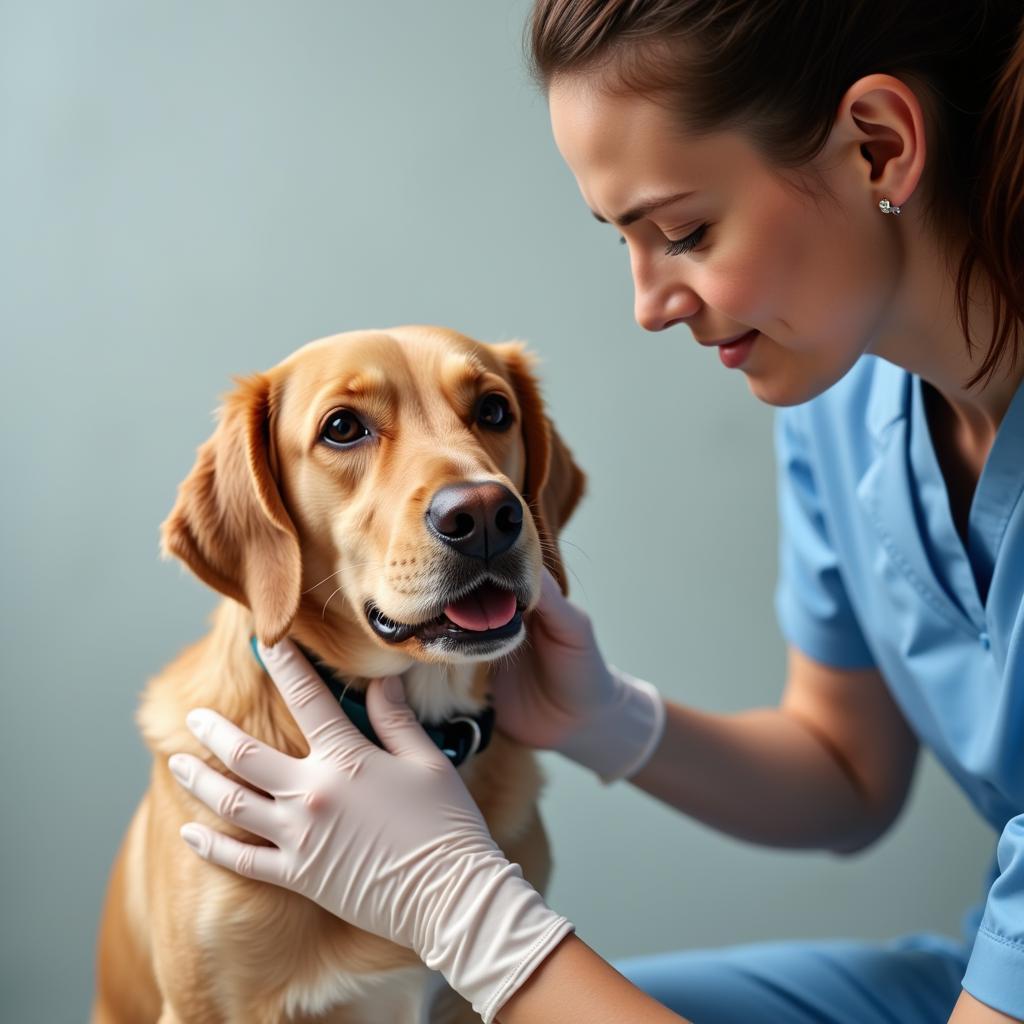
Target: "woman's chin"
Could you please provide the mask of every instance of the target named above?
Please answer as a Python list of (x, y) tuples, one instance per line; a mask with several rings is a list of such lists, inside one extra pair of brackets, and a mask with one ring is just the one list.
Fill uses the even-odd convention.
[(796, 375), (778, 373), (766, 375), (747, 373), (748, 387), (755, 398), (766, 404), (779, 407), (784, 407), (800, 404), (810, 400), (825, 390), (817, 382), (803, 379)]
[(766, 357), (771, 356), (776, 358), (763, 358), (757, 361), (752, 360), (743, 368), (751, 393), (759, 400), (772, 406), (785, 407), (804, 403), (820, 395), (843, 377), (856, 360), (852, 359), (838, 364), (835, 358), (814, 358), (807, 354), (798, 355), (780, 350), (773, 353), (764, 352), (759, 354)]

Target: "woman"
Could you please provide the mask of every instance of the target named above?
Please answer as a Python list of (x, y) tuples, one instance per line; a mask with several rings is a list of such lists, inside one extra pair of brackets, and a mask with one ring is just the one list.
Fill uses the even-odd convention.
[[(886, 943), (790, 943), (650, 958), (620, 965), (636, 987), (581, 942), (497, 850), (461, 781), (415, 724), (396, 678), (372, 683), (367, 702), (387, 751), (368, 745), (309, 681), (311, 671), (288, 641), (263, 654), (306, 732), (331, 734), (304, 762), (251, 746), (246, 777), (278, 799), (245, 798), (265, 811), (266, 834), (279, 848), (250, 848), (196, 825), (182, 830), (189, 843), (217, 863), (304, 893), (349, 921), (412, 947), (490, 1021), (677, 1021), (890, 1021), (992, 1022), (1024, 1019), (1024, 501), (1024, 396), (1018, 334), (1024, 315), (1024, 55), (1018, 0), (852, 0), (836, 5), (794, 0), (537, 0), (531, 19), (532, 66), (548, 96), (555, 139), (594, 216), (617, 227), (630, 252), (638, 323), (654, 331), (682, 322), (730, 368), (743, 371), (756, 397), (775, 406), (782, 533), (777, 612), (790, 649), (787, 683), (779, 709), (715, 716), (661, 700), (654, 688), (605, 664), (587, 618), (546, 580), (528, 657), (496, 680), (497, 719), (513, 739), (561, 751), (610, 780), (623, 778), (702, 821), (745, 839), (781, 846), (853, 851), (882, 835), (902, 805), (920, 742), (933, 751), (1000, 835), (988, 896), (967, 947), (929, 935)], [(213, 806), (236, 787), (192, 758), (177, 764), (193, 793)], [(231, 724), (206, 712), (196, 715), (200, 737), (216, 754), (241, 739)], [(359, 871), (361, 834), (373, 832), (374, 871)]]

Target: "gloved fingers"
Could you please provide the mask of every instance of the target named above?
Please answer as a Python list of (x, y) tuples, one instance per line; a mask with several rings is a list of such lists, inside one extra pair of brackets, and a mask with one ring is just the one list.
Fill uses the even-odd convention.
[(437, 767), (450, 765), (449, 761), (427, 734), (406, 701), (402, 681), (397, 675), (372, 680), (366, 694), (367, 712), (374, 730), (388, 752), (397, 756), (411, 758)]
[(193, 755), (178, 752), (169, 759), (169, 767), (173, 775), (184, 788), (222, 818), (270, 841), (277, 842), (276, 832), (280, 823), (275, 813), (275, 802), (229, 779)]
[(257, 846), (241, 842), (197, 822), (189, 822), (181, 827), (180, 834), (183, 840), (202, 858), (246, 877), (275, 884), (284, 884), (283, 852), (274, 847)]
[(285, 638), (273, 647), (267, 647), (258, 641), (258, 649), (262, 661), (293, 716), (312, 747), (315, 741), (326, 733), (334, 742), (341, 733), (351, 746), (371, 745), (343, 711), (306, 657), (290, 639)]
[(534, 621), (531, 625), (532, 629), (538, 627), (546, 634), (566, 648), (581, 650), (586, 648), (587, 638), (590, 623), (586, 613), (564, 596), (552, 574), (546, 568), (542, 570), (541, 597), (534, 609)]
[(262, 790), (272, 794), (286, 787), (296, 760), (250, 736), (215, 711), (207, 708), (198, 708), (190, 711), (186, 718), (186, 724), (199, 741), (222, 761), (229, 771)]

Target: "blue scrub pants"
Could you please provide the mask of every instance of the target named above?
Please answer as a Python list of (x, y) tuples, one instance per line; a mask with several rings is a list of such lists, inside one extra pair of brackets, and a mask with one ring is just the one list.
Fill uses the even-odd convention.
[(845, 940), (827, 940), (763, 943), (711, 950), (694, 950), (628, 958), (614, 963), (615, 968), (652, 997), (695, 1024), (867, 1024), (945, 1024), (959, 995), (970, 949), (961, 943), (939, 935), (917, 934), (882, 943)]

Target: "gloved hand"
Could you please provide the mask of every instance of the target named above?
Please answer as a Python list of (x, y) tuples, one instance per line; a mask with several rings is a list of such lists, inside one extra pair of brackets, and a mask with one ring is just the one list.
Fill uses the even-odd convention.
[(190, 730), (235, 774), (270, 794), (269, 799), (233, 782), (192, 755), (174, 754), (168, 765), (184, 787), (214, 811), (244, 829), (274, 842), (275, 847), (248, 845), (195, 822), (182, 826), (181, 835), (201, 857), (242, 874), (304, 895), (348, 922), (414, 950), (428, 967), (439, 971), (487, 1022), (574, 926), (552, 910), (495, 844), (476, 805), (456, 770), (423, 730), (406, 702), (399, 677), (372, 681), (365, 697), (370, 721), (387, 750), (370, 743), (349, 720), (298, 648), (286, 639), (273, 648), (259, 647), (260, 656), (310, 745), (306, 758), (292, 758), (250, 737), (213, 710), (195, 709), (186, 716)]
[(553, 576), (545, 568), (542, 578), (541, 598), (528, 623), (528, 639), (492, 675), (496, 727), (516, 741), (533, 748), (554, 749), (595, 772), (606, 784), (633, 774), (645, 764), (661, 738), (665, 717), (664, 702), (654, 685), (634, 677), (606, 663), (597, 646), (591, 622), (585, 612), (563, 596)]

